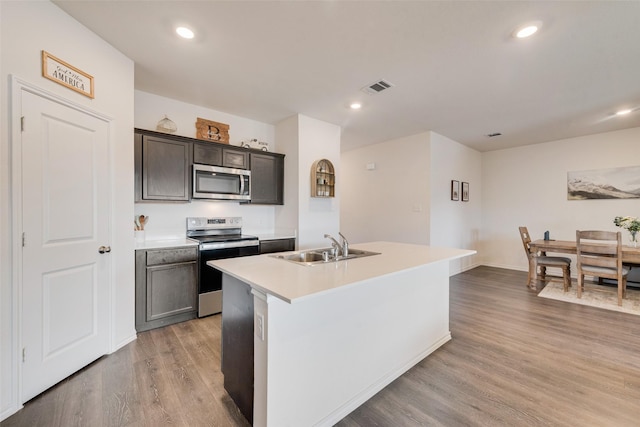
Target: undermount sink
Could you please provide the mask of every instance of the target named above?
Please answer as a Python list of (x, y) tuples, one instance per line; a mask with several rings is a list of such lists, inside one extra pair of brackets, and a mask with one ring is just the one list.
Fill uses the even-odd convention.
[(323, 249), (317, 249), (289, 254), (282, 254), (270, 255), (274, 258), (292, 262), (301, 265), (305, 265), (309, 266), (319, 264), (331, 263), (351, 259), (365, 257), (374, 255), (378, 255), (381, 253), (355, 249), (349, 249), (349, 254), (346, 256), (329, 257), (329, 259), (325, 261), (323, 252), (331, 253), (332, 249), (330, 248)]
[(319, 261), (323, 261), (323, 257), (322, 253), (314, 252), (302, 252), (296, 254), (280, 256), (275, 256), (276, 258), (280, 258), (291, 261), (302, 263), (314, 262)]

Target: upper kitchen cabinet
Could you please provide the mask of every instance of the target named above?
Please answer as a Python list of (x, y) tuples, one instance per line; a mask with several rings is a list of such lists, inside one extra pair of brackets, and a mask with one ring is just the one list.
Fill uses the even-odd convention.
[(206, 143), (193, 143), (193, 162), (196, 164), (200, 164), (216, 166), (221, 166), (240, 169), (249, 169), (249, 155), (245, 149), (238, 149), (228, 148), (220, 144)]
[(151, 201), (182, 202), (190, 201), (192, 196), (192, 164), (198, 164), (251, 170), (251, 204), (283, 205), (284, 169), (284, 154), (273, 153), (244, 148), (213, 142), (204, 142), (196, 139), (135, 128), (135, 202)]
[(199, 164), (218, 166), (222, 166), (222, 147), (215, 145), (210, 144), (194, 143), (193, 146), (193, 159), (194, 163)]
[(235, 149), (222, 148), (223, 162), (222, 166), (240, 169), (249, 169), (249, 154), (245, 151), (233, 150)]
[(262, 204), (283, 205), (284, 167), (284, 154), (262, 152), (258, 153), (250, 152), (251, 182), (251, 204)]
[(134, 146), (135, 154), (135, 198), (136, 202), (145, 201), (173, 201), (179, 202), (190, 201), (190, 176), (191, 154), (191, 143), (172, 136), (143, 131), (136, 129)]

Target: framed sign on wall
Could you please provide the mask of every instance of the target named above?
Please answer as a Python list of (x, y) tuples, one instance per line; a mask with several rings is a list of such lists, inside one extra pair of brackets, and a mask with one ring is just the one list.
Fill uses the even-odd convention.
[(229, 125), (209, 120), (203, 119), (198, 117), (196, 123), (196, 138), (207, 141), (213, 141), (221, 143), (229, 144)]
[(90, 75), (71, 65), (43, 50), (42, 53), (42, 75), (46, 78), (71, 89), (88, 97), (94, 100), (94, 78)]

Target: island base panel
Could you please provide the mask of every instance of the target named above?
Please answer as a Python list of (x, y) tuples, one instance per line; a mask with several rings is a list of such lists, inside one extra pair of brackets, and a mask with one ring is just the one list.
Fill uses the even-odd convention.
[(255, 315), (264, 318), (264, 340), (254, 334), (255, 354), (255, 381), (254, 426), (316, 425), (321, 426), (332, 426), (451, 338), (449, 327), (449, 269), (448, 260), (368, 280), (319, 296), (290, 304), (276, 297), (253, 290)]
[(254, 326), (253, 322), (254, 310), (253, 296), (249, 285), (225, 274), (223, 275), (222, 310), (222, 365), (221, 369), (224, 376), (224, 387), (241, 412), (249, 422), (253, 423), (254, 375), (254, 345), (253, 336)]

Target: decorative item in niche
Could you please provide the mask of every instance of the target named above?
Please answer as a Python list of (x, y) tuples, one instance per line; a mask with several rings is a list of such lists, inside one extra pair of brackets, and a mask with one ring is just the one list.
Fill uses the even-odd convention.
[(229, 125), (213, 121), (200, 118), (197, 118), (196, 125), (196, 138), (201, 140), (212, 141), (222, 143), (229, 144)]
[(459, 181), (455, 180), (452, 180), (451, 183), (451, 200), (456, 201), (460, 200), (459, 199)]
[(90, 75), (43, 50), (42, 53), (42, 75), (46, 78), (71, 89), (94, 100), (94, 78)]
[(159, 121), (156, 128), (158, 131), (171, 133), (177, 131), (177, 125), (165, 115), (164, 118)]
[(640, 166), (634, 166), (630, 167), (626, 167), (602, 169), (582, 171), (567, 172), (567, 200), (574, 200), (601, 199), (627, 199), (640, 198)]
[(468, 202), (469, 200), (469, 183), (467, 182), (462, 182), (462, 201), (464, 202)]

